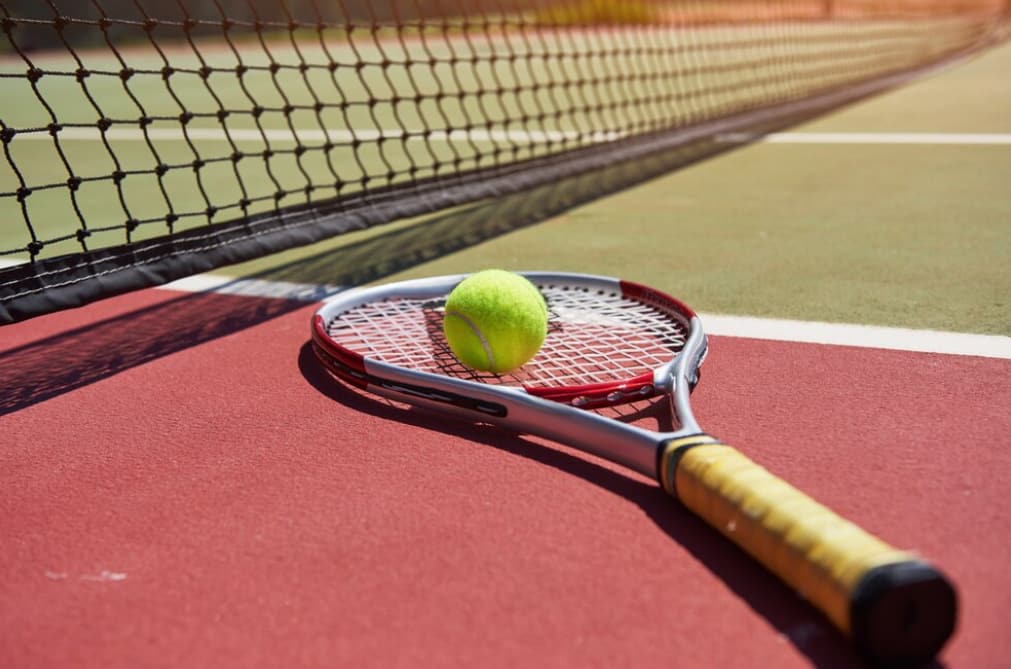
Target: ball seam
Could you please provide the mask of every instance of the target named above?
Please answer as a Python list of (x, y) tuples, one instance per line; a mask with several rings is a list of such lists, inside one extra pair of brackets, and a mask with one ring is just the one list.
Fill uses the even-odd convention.
[(460, 319), (471, 331), (479, 341), (485, 353), (489, 369), (495, 370), (495, 358), (492, 350), (490, 344), (481, 331), (472, 320), (465, 315), (455, 310), (446, 310), (445, 317), (455, 317)]

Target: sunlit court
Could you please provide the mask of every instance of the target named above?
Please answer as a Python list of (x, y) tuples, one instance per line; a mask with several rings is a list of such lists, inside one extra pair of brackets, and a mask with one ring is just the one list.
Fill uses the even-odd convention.
[(1011, 649), (1001, 621), (1011, 599), (1004, 557), (1011, 524), (1002, 510), (1011, 468), (1011, 194), (1011, 4), (1002, 0), (790, 0), (436, 0), (0, 1), (0, 593), (0, 665), (14, 667), (517, 667), (1004, 667)]

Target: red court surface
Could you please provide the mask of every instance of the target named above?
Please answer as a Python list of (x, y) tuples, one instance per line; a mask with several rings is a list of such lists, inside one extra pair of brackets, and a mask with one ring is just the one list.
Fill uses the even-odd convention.
[[(841, 637), (811, 608), (714, 531), (678, 507), (650, 481), (567, 448), (501, 431), (449, 423), (350, 391), (317, 372), (305, 348), (312, 305), (245, 298), (147, 291), (2, 329), (0, 478), (0, 667), (728, 667), (862, 667)], [(1008, 488), (1011, 481), (1011, 361), (716, 337), (694, 402), (702, 424), (812, 495), (900, 547), (916, 548), (948, 573), (959, 587), (962, 606), (959, 630), (940, 658), (940, 667), (974, 668), (1011, 665)]]

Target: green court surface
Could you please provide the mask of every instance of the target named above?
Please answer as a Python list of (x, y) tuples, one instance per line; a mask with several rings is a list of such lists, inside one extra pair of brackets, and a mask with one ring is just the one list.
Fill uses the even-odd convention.
[[(417, 35), (406, 41), (337, 43), (324, 50), (310, 38), (239, 44), (245, 90), (234, 85), (239, 58), (222, 44), (202, 45), (201, 58), (214, 71), (205, 79), (195, 74), (202, 62), (182, 46), (168, 54), (177, 72), (165, 83), (156, 74), (164, 60), (150, 48), (129, 52), (130, 65), (148, 73), (123, 83), (116, 74), (120, 64), (106, 52), (85, 52), (82, 63), (96, 72), (84, 82), (105, 116), (116, 120), (104, 147), (94, 126), (97, 110), (73, 76), (45, 74), (37, 90), (69, 110), (59, 152), (45, 132), (26, 133), (5, 147), (27, 183), (37, 186), (25, 204), (37, 238), (47, 240), (41, 258), (79, 251), (77, 215), (64, 187), (70, 171), (85, 180), (74, 203), (89, 226), (91, 250), (200, 227), (239, 216), (239, 201), (248, 196), (250, 213), (272, 209), (276, 192), (286, 192), (282, 206), (304, 201), (306, 182), (314, 185), (313, 199), (356, 190), (408, 178), (408, 165), (422, 177), (459, 164), (464, 168), (539, 155), (553, 142), (593, 143), (592, 131), (621, 116), (640, 129), (672, 113), (683, 122), (703, 99), (703, 90), (651, 90), (651, 76), (665, 63), (625, 55), (621, 33), (593, 38), (568, 35), (561, 44), (528, 44), (529, 53), (562, 48), (570, 55), (551, 66), (537, 58), (483, 62), (473, 70), (453, 64), (496, 47), (496, 37), (432, 44)], [(1007, 311), (1009, 199), (1005, 193), (1011, 167), (1005, 145), (761, 144), (736, 150), (542, 222), (543, 215), (566, 209), (544, 205), (558, 196), (549, 189), (344, 237), (221, 272), (261, 271), (333, 248), (344, 255), (283, 271), (307, 283), (338, 283), (387, 278), (406, 268), (410, 275), (494, 266), (562, 269), (629, 276), (667, 289), (713, 312), (1001, 334), (1011, 332)], [(824, 118), (796, 131), (1008, 133), (1011, 51), (1005, 47), (913, 85)], [(829, 74), (817, 66), (818, 50), (873, 43), (891, 27), (861, 23), (827, 26), (767, 67), (772, 75), (792, 68), (796, 87), (859, 78), (870, 61), (859, 49), (840, 51), (841, 62)], [(720, 26), (695, 30), (675, 66), (691, 68), (698, 51), (721, 68), (754, 58), (745, 27)], [(6, 79), (5, 92), (20, 103), (3, 111), (4, 124), (17, 128), (43, 128), (51, 119), (25, 80)], [(581, 78), (602, 67), (600, 56), (629, 60), (644, 76), (629, 82), (602, 81), (572, 89), (529, 86), (564, 74)], [(467, 140), (398, 138), (353, 149), (354, 133), (385, 133), (393, 127), (473, 130)], [(16, 198), (0, 198), (0, 252), (26, 248), (29, 241)], [(762, 97), (762, 79), (738, 86), (747, 69), (732, 68), (705, 90), (704, 104), (719, 106), (721, 95)], [(253, 98), (267, 110), (259, 120), (272, 154), (265, 160), (263, 136), (247, 113), (228, 117), (229, 139), (213, 116), (218, 109), (248, 109)], [(20, 183), (8, 160), (0, 160), (0, 190), (10, 194)], [(293, 129), (308, 147), (334, 140), (334, 151), (298, 154)], [(184, 109), (197, 114), (185, 138), (175, 118)], [(40, 54), (37, 65), (46, 72), (72, 66)], [(134, 126), (141, 109), (154, 119), (147, 138)], [(538, 117), (538, 109), (566, 109), (563, 122)], [(468, 124), (478, 116), (501, 122), (492, 131)], [(0, 70), (17, 73), (22, 63), (7, 56)], [(121, 192), (108, 178), (115, 169), (126, 173)], [(930, 48), (940, 49), (957, 31), (940, 35)], [(142, 223), (128, 235), (122, 227), (127, 217)], [(318, 100), (326, 106), (318, 116), (307, 106)], [(331, 73), (320, 64), (332, 60), (343, 66)], [(674, 110), (655, 103), (675, 95)], [(276, 74), (265, 69), (273, 60), (284, 66)], [(361, 72), (353, 66), (360, 58), (372, 65)], [(298, 107), (291, 115), (280, 112), (287, 102)], [(169, 168), (162, 177), (151, 172), (158, 164)], [(7, 261), (27, 259), (22, 252), (8, 254)], [(413, 94), (425, 97), (420, 107), (410, 104)], [(523, 118), (544, 131), (527, 132)], [(509, 220), (518, 209), (526, 213), (523, 221)], [(166, 227), (167, 211), (179, 219)], [(199, 156), (200, 170), (187, 167)]]
[[(348, 266), (373, 268), (370, 278), (382, 280), (467, 271), (490, 266), (520, 269), (553, 269), (617, 275), (658, 286), (709, 312), (1011, 335), (1011, 144), (890, 144), (868, 143), (752, 144), (518, 230), (509, 221), (518, 208), (536, 206), (532, 194), (476, 206), (457, 213), (371, 230), (226, 270), (234, 276), (263, 271), (269, 276), (311, 283), (348, 283)], [(791, 132), (1011, 134), (1011, 46), (1006, 45), (906, 86), (796, 128)], [(288, 267), (286, 263), (309, 256), (313, 261)]]

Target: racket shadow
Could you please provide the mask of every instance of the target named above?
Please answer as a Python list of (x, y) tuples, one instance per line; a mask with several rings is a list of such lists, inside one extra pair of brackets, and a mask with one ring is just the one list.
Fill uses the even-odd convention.
[[(356, 411), (409, 426), (444, 432), (521, 457), (529, 459), (579, 478), (635, 503), (660, 529), (718, 577), (737, 595), (768, 622), (815, 666), (824, 669), (856, 668), (866, 666), (846, 639), (815, 610), (732, 543), (666, 495), (658, 485), (647, 483), (634, 476), (627, 476), (589, 460), (539, 444), (517, 433), (490, 425), (475, 425), (371, 396), (339, 382), (324, 371), (316, 361), (309, 342), (299, 352), (298, 365), (303, 378), (320, 393)], [(932, 669), (943, 669), (944, 665), (936, 662), (928, 666)], [(637, 414), (627, 417), (634, 420), (642, 416)]]

